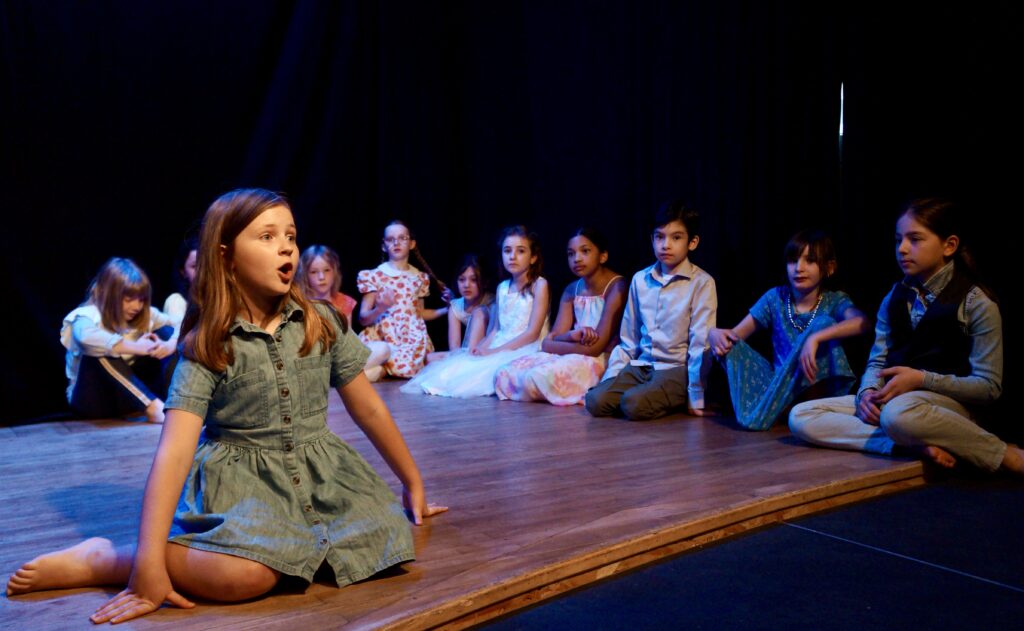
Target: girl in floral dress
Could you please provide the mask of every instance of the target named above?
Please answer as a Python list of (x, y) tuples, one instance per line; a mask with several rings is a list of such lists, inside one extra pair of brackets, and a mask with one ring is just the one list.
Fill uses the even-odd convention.
[(608, 351), (618, 343), (618, 333), (629, 285), (623, 277), (605, 267), (608, 257), (606, 241), (602, 234), (591, 228), (577, 230), (569, 242), (567, 249), (569, 267), (580, 279), (567, 287), (563, 293), (554, 327), (542, 344), (542, 351), (521, 357), (502, 367), (496, 375), (495, 389), (499, 399), (523, 401), (547, 401), (556, 405), (573, 405), (581, 403), (586, 391), (598, 383), (605, 370)]
[[(394, 220), (385, 228), (382, 249), (388, 259), (374, 269), (360, 271), (357, 276), (357, 287), (363, 297), (359, 313), (359, 321), (365, 327), (358, 337), (365, 343), (384, 341), (390, 348), (390, 357), (382, 366), (383, 374), (410, 379), (425, 366), (427, 354), (434, 350), (424, 322), (447, 314), (447, 307), (436, 309), (425, 309), (422, 302), (429, 293), (429, 282), (432, 277), (444, 291), (444, 286), (432, 273), (416, 249), (416, 242), (409, 229), (402, 221)], [(422, 272), (409, 263), (410, 254), (414, 254), (427, 272)], [(382, 375), (368, 372), (372, 381)]]

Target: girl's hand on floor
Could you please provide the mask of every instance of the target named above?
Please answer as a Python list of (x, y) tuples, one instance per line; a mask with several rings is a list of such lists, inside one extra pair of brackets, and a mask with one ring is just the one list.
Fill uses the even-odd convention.
[(426, 503), (425, 490), (421, 487), (412, 489), (408, 487), (403, 487), (403, 505), (411, 522), (418, 526), (422, 524), (423, 518), (430, 517), (447, 511), (449, 507), (430, 504)]

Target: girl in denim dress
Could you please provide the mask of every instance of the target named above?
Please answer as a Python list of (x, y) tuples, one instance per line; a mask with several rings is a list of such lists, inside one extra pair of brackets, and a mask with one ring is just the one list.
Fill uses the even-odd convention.
[(127, 583), (127, 588), (94, 613), (92, 622), (121, 622), (149, 613), (166, 602), (181, 608), (194, 606), (182, 593), (219, 601), (243, 601), (269, 592), (283, 574), (309, 580), (326, 560), (339, 586), (363, 579), (389, 566), (414, 559), (411, 535), (402, 507), (368, 463), (326, 428), (328, 386), (337, 388), (348, 411), (404, 485), (403, 506), (413, 523), (446, 509), (428, 505), (419, 472), (390, 414), (362, 372), (368, 351), (326, 306), (313, 307), (293, 282), (298, 262), (294, 220), (286, 201), (270, 191), (247, 189), (224, 194), (207, 210), (202, 231), (196, 285), (182, 329), (183, 353), (168, 398), (166, 420), (145, 490), (137, 548), (115, 549), (107, 539), (95, 538), (27, 562), (8, 580), (7, 595), (47, 589)]

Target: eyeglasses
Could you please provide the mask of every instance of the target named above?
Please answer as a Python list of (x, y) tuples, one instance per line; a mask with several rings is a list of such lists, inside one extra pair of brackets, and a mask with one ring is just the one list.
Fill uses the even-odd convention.
[(410, 241), (410, 237), (407, 235), (400, 235), (396, 237), (388, 237), (383, 240), (385, 244), (389, 245), (393, 245), (397, 243), (406, 243)]

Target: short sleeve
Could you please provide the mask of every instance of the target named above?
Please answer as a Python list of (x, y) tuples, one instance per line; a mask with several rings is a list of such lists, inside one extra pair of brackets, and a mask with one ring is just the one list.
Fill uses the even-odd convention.
[(336, 388), (346, 385), (362, 371), (370, 354), (369, 350), (352, 331), (350, 326), (343, 332), (337, 316), (333, 313), (325, 318), (335, 326), (336, 340), (330, 349), (331, 361), (331, 368), (330, 383), (331, 387)]
[(831, 292), (832, 296), (833, 306), (830, 314), (833, 319), (838, 322), (842, 320), (846, 312), (850, 309), (856, 308), (851, 298), (844, 292), (837, 291)]
[(424, 298), (428, 296), (430, 292), (430, 282), (429, 277), (426, 273), (420, 272), (418, 279), (418, 285), (416, 293), (416, 298)]
[(762, 295), (756, 303), (748, 311), (761, 328), (770, 328), (774, 319), (772, 311), (772, 304), (780, 302), (778, 297), (779, 289), (773, 288)]
[(203, 365), (182, 356), (174, 371), (165, 406), (168, 409), (178, 409), (192, 413), (204, 419), (206, 418), (207, 410), (214, 391), (222, 377), (212, 372)]
[(360, 293), (364, 294), (378, 291), (380, 289), (375, 281), (374, 274), (375, 270), (362, 270), (357, 275), (357, 288)]

